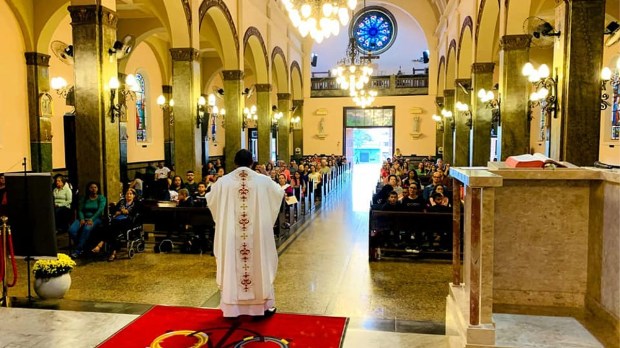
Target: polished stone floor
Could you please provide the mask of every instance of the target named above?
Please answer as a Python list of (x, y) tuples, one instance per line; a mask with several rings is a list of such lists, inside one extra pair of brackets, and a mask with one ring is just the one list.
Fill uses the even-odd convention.
[[(451, 276), (451, 264), (446, 260), (383, 259), (379, 262), (367, 262), (368, 204), (378, 169), (359, 167), (351, 181), (325, 198), (320, 209), (304, 222), (300, 223), (291, 242), (281, 246), (279, 268), (275, 285), (278, 310), (282, 312), (343, 316), (350, 318), (344, 347), (448, 347), (445, 331), (445, 301)], [(215, 262), (212, 256), (174, 253), (158, 254), (148, 251), (132, 259), (122, 258), (112, 262), (94, 259), (80, 260), (72, 275), (73, 283), (64, 300), (27, 302), (26, 267), (24, 262), (19, 263), (19, 283), (10, 293), (17, 308), (0, 309), (0, 347), (92, 347), (148, 309), (151, 304), (216, 307), (220, 300), (215, 281)], [(97, 328), (97, 334), (83, 335), (93, 327)], [(514, 334), (505, 343), (519, 342)], [(506, 323), (513, 319), (503, 318)]]

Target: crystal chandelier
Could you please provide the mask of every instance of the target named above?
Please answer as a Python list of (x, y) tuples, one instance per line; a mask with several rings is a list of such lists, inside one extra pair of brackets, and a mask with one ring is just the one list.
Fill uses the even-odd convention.
[(354, 95), (351, 95), (356, 105), (362, 108), (365, 108), (373, 103), (377, 95), (377, 91), (373, 90), (371, 90), (367, 91), (362, 89), (363, 90), (357, 91), (356, 91)]
[(349, 20), (349, 10), (353, 11), (357, 4), (357, 0), (282, 0), (285, 7), (293, 24), (299, 31), (303, 38), (309, 35), (319, 44), (325, 39), (333, 35), (338, 35), (340, 29), (340, 25), (346, 25)]
[(364, 56), (360, 57), (355, 38), (351, 37), (349, 43), (346, 53), (346, 57), (339, 61), (337, 67), (332, 70), (332, 75), (336, 76), (336, 80), (342, 89), (349, 90), (349, 93), (352, 97), (358, 91), (363, 90), (370, 80), (373, 70), (370, 63), (371, 59)]

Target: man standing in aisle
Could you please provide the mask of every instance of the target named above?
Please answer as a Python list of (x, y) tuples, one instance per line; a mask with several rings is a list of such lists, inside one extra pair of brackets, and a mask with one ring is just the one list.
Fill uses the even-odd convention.
[(273, 285), (277, 271), (278, 259), (273, 229), (284, 195), (284, 190), (267, 176), (256, 173), (250, 168), (253, 162), (252, 155), (248, 150), (242, 149), (235, 155), (234, 162), (238, 168), (219, 179), (212, 187), (206, 198), (215, 222), (214, 255), (216, 257), (217, 269), (216, 279), (221, 295), (220, 307), (225, 317), (236, 317), (241, 315), (262, 316), (268, 317), (275, 313), (275, 301)]

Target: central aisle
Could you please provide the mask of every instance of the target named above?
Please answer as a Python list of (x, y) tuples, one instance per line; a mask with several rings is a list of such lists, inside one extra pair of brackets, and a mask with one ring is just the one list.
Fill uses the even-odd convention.
[(353, 323), (359, 323), (361, 327), (384, 325), (386, 331), (412, 331), (401, 326), (413, 325), (412, 321), (430, 321), (435, 330), (441, 330), (445, 316), (445, 301), (451, 274), (449, 261), (428, 261), (412, 259), (384, 259), (379, 262), (368, 262), (368, 212), (370, 199), (379, 173), (379, 166), (359, 165), (355, 168), (353, 178), (327, 197), (322, 208), (300, 227), (299, 237), (281, 254), (276, 281), (276, 302), (280, 311), (287, 312), (346, 316), (351, 318)]

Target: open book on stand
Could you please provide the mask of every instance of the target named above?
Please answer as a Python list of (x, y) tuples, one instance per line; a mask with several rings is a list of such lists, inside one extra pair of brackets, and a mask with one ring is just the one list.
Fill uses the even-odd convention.
[(548, 164), (552, 164), (558, 168), (564, 168), (567, 166), (562, 163), (554, 160), (540, 153), (536, 153), (532, 155), (528, 154), (513, 156), (508, 157), (505, 162), (506, 166), (512, 168), (544, 168), (544, 166)]

